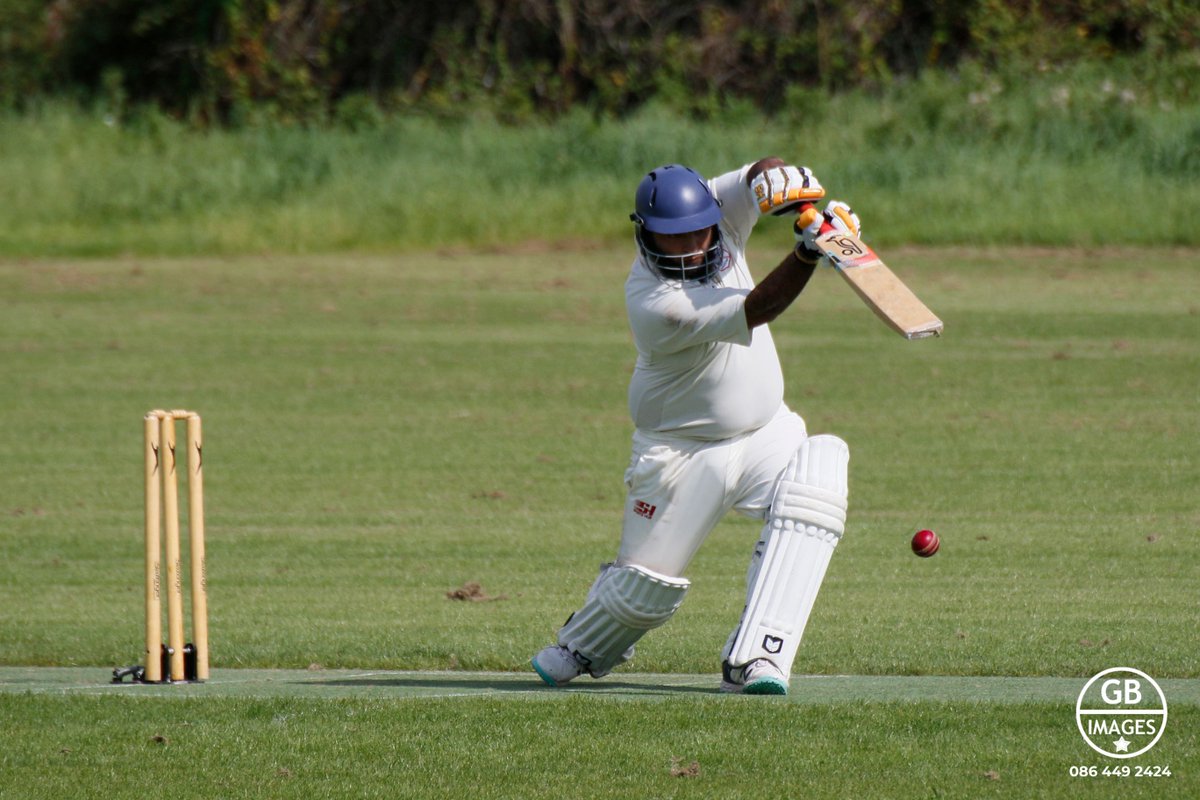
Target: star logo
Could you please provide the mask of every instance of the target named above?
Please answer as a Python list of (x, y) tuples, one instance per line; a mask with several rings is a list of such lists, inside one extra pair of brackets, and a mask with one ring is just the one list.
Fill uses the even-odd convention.
[(1128, 752), (1131, 743), (1122, 736), (1121, 738), (1113, 742), (1114, 748), (1114, 752)]

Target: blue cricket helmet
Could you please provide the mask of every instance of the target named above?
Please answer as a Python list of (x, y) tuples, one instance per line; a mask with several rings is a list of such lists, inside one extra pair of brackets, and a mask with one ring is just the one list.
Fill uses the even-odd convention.
[[(722, 217), (720, 205), (702, 176), (686, 166), (672, 163), (650, 171), (640, 182), (635, 195), (635, 211), (630, 217), (635, 224), (635, 237), (640, 251), (646, 262), (659, 277), (683, 281), (707, 280), (716, 273), (724, 257), (718, 225)], [(645, 233), (680, 234), (707, 229), (714, 228), (714, 237), (706, 249), (694, 253), (670, 254), (659, 252)]]

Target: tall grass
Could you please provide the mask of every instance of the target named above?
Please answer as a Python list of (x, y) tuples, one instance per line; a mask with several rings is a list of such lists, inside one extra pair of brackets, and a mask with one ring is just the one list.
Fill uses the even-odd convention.
[[(854, 203), (873, 241), (943, 244), (1197, 245), (1200, 237), (1192, 210), (1200, 206), (1200, 99), (1175, 89), (1178, 75), (1195, 75), (1195, 65), (1170, 72), (1136, 72), (1124, 64), (1003, 77), (978, 70), (933, 74), (876, 92), (833, 95), (796, 90), (772, 118), (730, 104), (733, 111), (717, 121), (685, 119), (653, 105), (623, 120), (596, 119), (581, 109), (555, 122), (508, 128), (486, 118), (451, 122), (416, 116), (381, 118), (358, 130), (336, 125), (308, 128), (264, 124), (232, 130), (197, 130), (150, 110), (137, 110), (118, 117), (56, 101), (0, 116), (0, 255), (211, 254), (504, 246), (533, 239), (553, 242), (615, 239), (628, 235), (627, 213), (633, 188), (645, 170), (664, 162), (686, 162), (711, 175), (771, 153), (812, 166), (833, 195)], [(786, 237), (785, 225), (767, 235)]]

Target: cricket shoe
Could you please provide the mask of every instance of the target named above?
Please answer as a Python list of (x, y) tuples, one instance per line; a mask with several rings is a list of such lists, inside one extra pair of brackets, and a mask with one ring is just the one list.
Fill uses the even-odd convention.
[(559, 645), (549, 645), (532, 658), (531, 663), (533, 668), (546, 684), (553, 687), (561, 687), (575, 678), (585, 673), (586, 669), (576, 657), (566, 648)]
[(722, 692), (739, 693), (755, 695), (786, 695), (788, 691), (788, 679), (777, 666), (767, 659), (757, 659), (741, 667), (732, 667), (726, 662), (722, 664), (723, 679), (720, 687)]

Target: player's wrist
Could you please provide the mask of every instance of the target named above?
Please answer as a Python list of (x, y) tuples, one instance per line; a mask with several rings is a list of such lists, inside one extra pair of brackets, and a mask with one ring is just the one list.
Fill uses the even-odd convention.
[(823, 255), (818, 251), (812, 250), (802, 243), (798, 243), (794, 248), (793, 253), (794, 258), (802, 265), (806, 267), (815, 267)]

